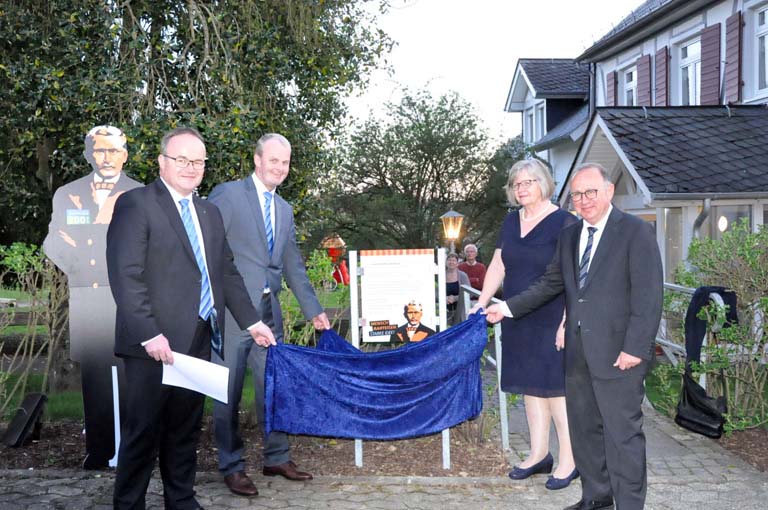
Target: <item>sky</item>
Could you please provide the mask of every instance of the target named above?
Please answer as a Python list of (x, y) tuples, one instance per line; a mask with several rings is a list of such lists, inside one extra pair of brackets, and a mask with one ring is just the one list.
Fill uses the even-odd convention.
[(353, 97), (348, 101), (351, 115), (357, 118), (367, 117), (371, 108), (376, 116), (382, 117), (384, 104), (389, 101), (398, 102), (403, 86), (415, 91), (426, 87), (436, 96), (453, 90), (474, 105), (491, 138), (497, 141), (503, 141), (521, 133), (520, 115), (502, 111), (518, 58), (575, 58), (643, 2), (638, 0), (392, 0), (392, 9), (379, 20), (379, 26), (398, 43), (387, 59), (395, 73), (391, 75), (381, 70), (373, 73), (370, 87), (364, 94)]

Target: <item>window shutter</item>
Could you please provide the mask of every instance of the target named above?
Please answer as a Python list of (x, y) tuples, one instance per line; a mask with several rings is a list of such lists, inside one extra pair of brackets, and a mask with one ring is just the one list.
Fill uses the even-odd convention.
[(665, 46), (655, 53), (655, 106), (668, 106), (669, 102), (669, 79), (668, 75), (669, 65), (669, 49)]
[(606, 105), (611, 107), (616, 106), (616, 82), (617, 76), (616, 72), (611, 72), (606, 75)]
[(740, 11), (731, 16), (726, 20), (725, 69), (725, 103), (737, 103), (741, 101), (742, 77), (741, 63), (742, 55), (742, 15)]
[(651, 106), (651, 60), (650, 55), (643, 55), (637, 62), (637, 71), (638, 77), (637, 92), (638, 106)]
[(701, 75), (700, 104), (705, 105), (716, 105), (720, 103), (720, 71), (721, 51), (720, 38), (721, 24), (719, 23), (704, 29), (701, 34)]

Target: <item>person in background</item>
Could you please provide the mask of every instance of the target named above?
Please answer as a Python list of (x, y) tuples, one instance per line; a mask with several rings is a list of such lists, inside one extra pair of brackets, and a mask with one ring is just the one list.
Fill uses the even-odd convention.
[(461, 296), (460, 287), (463, 285), (470, 285), (469, 279), (466, 273), (458, 269), (459, 263), (459, 258), (456, 253), (450, 252), (446, 258), (446, 284), (447, 322), (449, 326), (455, 325), (464, 320), (465, 314), (464, 302)]
[[(565, 395), (564, 342), (564, 296), (558, 295), (544, 306), (520, 320), (505, 319), (502, 323), (502, 366), (501, 387), (505, 392), (523, 395), (531, 442), (530, 455), (509, 473), (509, 477), (516, 480), (525, 479), (535, 474), (552, 472), (554, 461), (549, 449), (550, 424), (554, 420), (559, 444), (558, 466), (544, 485), (551, 490), (567, 487), (579, 474), (575, 468), (568, 428)], [(497, 246), (487, 272), (482, 292), (472, 312), (487, 306), (503, 279), (503, 295), (506, 299), (526, 289), (544, 273), (548, 263), (552, 260), (560, 233), (563, 228), (576, 222), (575, 217), (552, 204), (549, 199), (554, 191), (554, 183), (548, 170), (540, 161), (531, 159), (517, 162), (509, 171), (506, 189), (510, 203), (521, 206), (519, 210), (509, 213), (504, 220), (497, 242)]]
[(486, 273), (486, 266), (477, 260), (478, 252), (476, 245), (472, 244), (467, 244), (464, 248), (465, 261), (459, 264), (458, 269), (466, 273), (469, 278), (470, 284), (474, 289), (482, 290), (483, 286)]

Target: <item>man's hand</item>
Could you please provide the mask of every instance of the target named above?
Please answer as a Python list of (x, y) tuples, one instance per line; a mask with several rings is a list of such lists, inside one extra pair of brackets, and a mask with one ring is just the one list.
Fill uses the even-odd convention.
[(617, 358), (616, 362), (612, 366), (617, 367), (621, 370), (626, 370), (634, 367), (638, 365), (642, 362), (642, 359), (626, 353), (622, 351)]
[(323, 312), (318, 315), (312, 318), (313, 327), (317, 330), (329, 330), (331, 327), (329, 320), (325, 312)]
[(492, 304), (487, 308), (485, 312), (487, 321), (494, 324), (500, 322), (505, 316), (503, 310), (499, 304)]
[(149, 341), (144, 347), (148, 355), (155, 360), (168, 365), (173, 365), (173, 354), (170, 348), (167, 338), (161, 334)]
[(248, 330), (255, 343), (263, 347), (268, 347), (272, 345), (277, 345), (273, 334), (271, 330), (267, 325), (260, 321)]

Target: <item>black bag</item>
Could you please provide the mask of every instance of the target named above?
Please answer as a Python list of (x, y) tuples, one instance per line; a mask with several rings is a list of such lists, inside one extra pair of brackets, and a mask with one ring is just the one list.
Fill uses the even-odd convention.
[(725, 397), (711, 398), (706, 392), (693, 378), (690, 369), (688, 367), (683, 375), (683, 384), (679, 401), (677, 407), (677, 414), (674, 420), (678, 425), (691, 431), (713, 438), (722, 437), (724, 420), (723, 414), (727, 412), (727, 402)]

